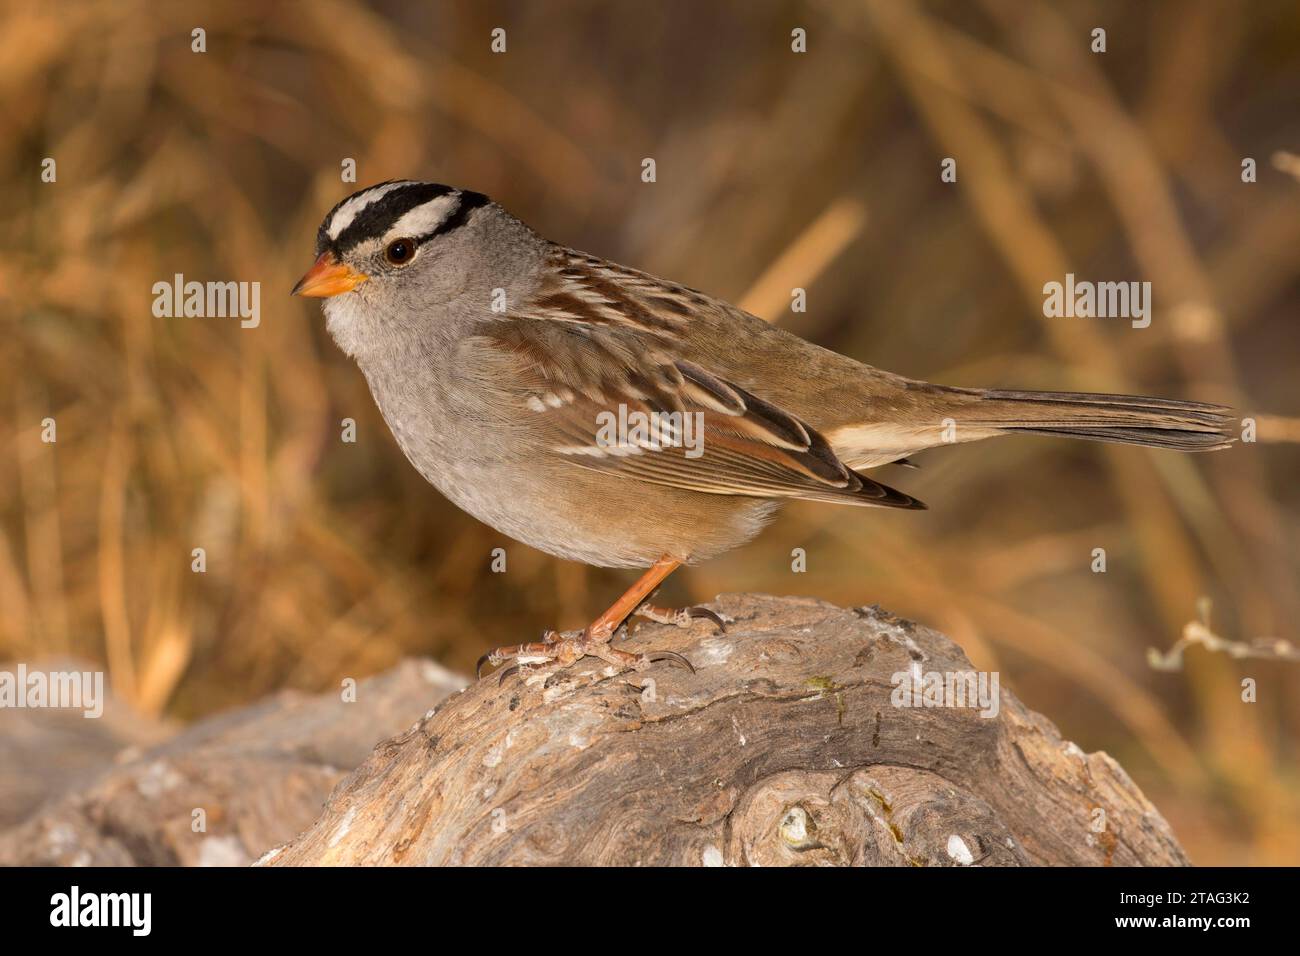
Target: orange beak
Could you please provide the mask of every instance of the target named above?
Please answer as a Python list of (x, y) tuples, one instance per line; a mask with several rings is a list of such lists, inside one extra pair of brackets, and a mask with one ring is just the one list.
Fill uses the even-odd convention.
[(338, 262), (331, 251), (326, 251), (320, 255), (314, 264), (295, 286), (290, 294), (308, 297), (330, 297), (350, 291), (369, 278), (367, 275), (356, 272), (346, 265)]

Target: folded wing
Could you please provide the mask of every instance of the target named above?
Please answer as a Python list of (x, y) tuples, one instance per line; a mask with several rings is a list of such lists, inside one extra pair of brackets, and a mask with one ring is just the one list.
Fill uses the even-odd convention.
[(498, 388), (538, 417), (530, 433), (542, 435), (543, 449), (577, 468), (599, 470), (631, 480), (723, 495), (805, 499), (857, 505), (920, 509), (923, 503), (846, 467), (819, 433), (798, 418), (694, 363), (672, 355), (672, 332), (620, 321), (582, 320), (585, 306), (579, 297), (569, 297), (559, 318), (544, 309), (523, 310), (485, 328), (479, 345), (505, 362)]

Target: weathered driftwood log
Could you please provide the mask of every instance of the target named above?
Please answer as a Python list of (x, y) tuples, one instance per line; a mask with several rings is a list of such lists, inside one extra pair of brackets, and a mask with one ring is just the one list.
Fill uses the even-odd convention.
[(320, 818), (294, 841), (265, 855), (265, 864), (597, 864), (1168, 865), (1188, 862), (1166, 823), (1119, 766), (1105, 754), (1086, 754), (1002, 688), (994, 716), (981, 716), (980, 706), (897, 706), (894, 674), (969, 673), (971, 666), (957, 645), (935, 632), (874, 609), (843, 610), (817, 601), (728, 595), (715, 606), (735, 621), (724, 637), (702, 621), (688, 630), (645, 625), (624, 646), (653, 646), (685, 653), (698, 667), (696, 675), (661, 664), (642, 674), (609, 676), (598, 662), (586, 661), (563, 673), (486, 678), (451, 698), (406, 732), (383, 744), (333, 792)]
[[(23, 765), (6, 766), (0, 774), (0, 794), (13, 793), (11, 827), (0, 830), (0, 865), (243, 865), (302, 830), (317, 817), (327, 793), (379, 743), (424, 714), (431, 705), (463, 686), (465, 680), (430, 661), (410, 661), (357, 685), (354, 694), (335, 691), (313, 696), (286, 691), (246, 708), (205, 720), (178, 734), (160, 725), (141, 729), (115, 703), (105, 709), (107, 728), (76, 713), (42, 710), (0, 712), (0, 754), (23, 756)], [(41, 784), (22, 791), (3, 782), (30, 773)], [(48, 797), (42, 807), (30, 806), (42, 792)], [(79, 777), (74, 786), (68, 781), (74, 769)]]

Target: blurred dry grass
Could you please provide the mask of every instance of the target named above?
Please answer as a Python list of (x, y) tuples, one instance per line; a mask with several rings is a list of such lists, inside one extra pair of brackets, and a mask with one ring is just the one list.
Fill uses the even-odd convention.
[[(345, 191), (338, 164), (354, 156), (360, 184), (396, 177), (429, 178), (485, 190), (552, 238), (703, 288), (876, 366), (952, 384), (1114, 389), (1226, 402), (1261, 417), (1263, 436), (1296, 440), (1300, 185), (1278, 158), (1300, 152), (1300, 13), (1293, 3), (917, 3), (898, 1), (695, 5), (300, 3), (8, 2), (0, 5), (0, 165), (8, 199), (0, 209), (0, 437), (0, 660), (72, 653), (105, 661), (116, 688), (145, 712), (193, 717), (288, 686), (319, 688), (429, 652), (464, 670), (483, 648), (591, 618), (627, 577), (560, 562), (510, 542), (447, 505), (400, 457), (357, 372), (327, 339), (316, 306), (286, 297), (311, 255), (318, 219)], [(1190, 652), (1183, 673), (1150, 671), (1144, 651), (1172, 643), (1205, 594), (1224, 637), (1297, 635), (1298, 449), (1266, 442), (1203, 458), (1028, 439), (923, 455), (923, 470), (887, 477), (933, 505), (921, 516), (794, 506), (753, 546), (677, 577), (669, 598), (706, 599), (723, 589), (807, 593), (845, 604), (875, 602), (943, 629), (1084, 747), (1112, 752), (1166, 813), (1197, 862), (1300, 862), (1300, 678), (1294, 665)], [(1140, 335), (1121, 323), (1041, 318), (1041, 285), (1070, 271), (1085, 277), (1152, 280), (1158, 314)], [(190, 278), (262, 281), (262, 327), (243, 331), (233, 319), (154, 319), (151, 286), (179, 272)], [(792, 316), (785, 307), (792, 285), (809, 288), (809, 312)], [(959, 184), (939, 183), (938, 160), (958, 157)], [(1109, 53), (1088, 53), (1088, 30), (1108, 28)], [(791, 27), (809, 30), (809, 54), (789, 52)], [(1260, 182), (1239, 182), (1241, 156), (1258, 159)], [(1240, 703), (1241, 677), (1259, 680), (1259, 703)], [(489, 30), (507, 28), (508, 54), (489, 53)], [(489, 552), (508, 549), (509, 573), (489, 573)], [(639, 182), (641, 157), (656, 157), (659, 182)], [(359, 422), (357, 445), (338, 441), (342, 417)], [(806, 547), (810, 573), (791, 574), (789, 553)], [(1092, 548), (1108, 549), (1108, 573), (1089, 573)], [(44, 156), (58, 159), (58, 184), (38, 180)], [(207, 549), (208, 573), (189, 573), (190, 550)], [(208, 53), (190, 52), (192, 27), (207, 29)], [(39, 441), (44, 417), (57, 419), (57, 445)]]

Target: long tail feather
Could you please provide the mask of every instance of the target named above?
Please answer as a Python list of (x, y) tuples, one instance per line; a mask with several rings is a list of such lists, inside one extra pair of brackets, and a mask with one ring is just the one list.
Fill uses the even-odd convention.
[(1117, 394), (1025, 391), (992, 389), (981, 392), (978, 400), (963, 406), (960, 422), (965, 425), (991, 428), (1003, 432), (1038, 434), (1191, 451), (1210, 451), (1228, 447), (1235, 441), (1228, 430), (1231, 419), (1227, 407), (1207, 403)]

